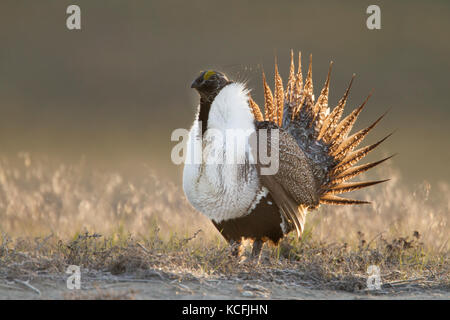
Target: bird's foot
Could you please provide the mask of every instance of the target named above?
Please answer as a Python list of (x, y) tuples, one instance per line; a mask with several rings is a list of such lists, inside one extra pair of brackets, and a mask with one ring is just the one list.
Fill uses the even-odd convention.
[(260, 240), (255, 240), (253, 243), (252, 251), (250, 256), (240, 261), (240, 263), (243, 263), (251, 265), (259, 265), (261, 261), (261, 255), (263, 244), (264, 243)]
[(244, 250), (244, 249), (241, 242), (239, 241), (230, 240), (230, 253), (232, 256), (240, 259)]

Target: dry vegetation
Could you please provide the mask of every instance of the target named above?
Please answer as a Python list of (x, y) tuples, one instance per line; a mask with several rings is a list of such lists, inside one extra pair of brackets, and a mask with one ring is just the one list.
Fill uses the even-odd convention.
[[(289, 237), (277, 248), (265, 248), (261, 264), (240, 263), (230, 255), (229, 249), (208, 221), (188, 205), (179, 187), (160, 180), (149, 169), (136, 181), (129, 181), (119, 174), (94, 171), (82, 163), (75, 165), (55, 165), (43, 160), (36, 162), (27, 154), (21, 154), (15, 165), (3, 158), (0, 164), (0, 286), (14, 288), (20, 286), (39, 291), (26, 281), (42, 278), (66, 279), (65, 271), (68, 265), (79, 265), (87, 276), (95, 279), (112, 277), (117, 281), (125, 279), (144, 282), (154, 278), (177, 284), (180, 289), (189, 292), (189, 288), (182, 284), (180, 280), (212, 281), (233, 280), (244, 282), (254, 280), (265, 283), (274, 283), (288, 287), (301, 286), (313, 289), (329, 289), (362, 294), (366, 293), (367, 266), (375, 264), (380, 267), (383, 286), (379, 294), (404, 292), (410, 290), (435, 290), (450, 291), (449, 230), (448, 222), (450, 203), (448, 196), (449, 187), (446, 183), (438, 186), (435, 199), (430, 200), (430, 186), (426, 184), (410, 190), (402, 186), (394, 171), (388, 174), (395, 179), (384, 185), (359, 194), (360, 198), (373, 200), (376, 205), (359, 207), (325, 207), (311, 214), (302, 242)], [(119, 292), (97, 289), (88, 294), (64, 294), (65, 299), (128, 299), (136, 297), (132, 289)], [(265, 287), (247, 283), (242, 286), (243, 296), (270, 297), (270, 293)]]

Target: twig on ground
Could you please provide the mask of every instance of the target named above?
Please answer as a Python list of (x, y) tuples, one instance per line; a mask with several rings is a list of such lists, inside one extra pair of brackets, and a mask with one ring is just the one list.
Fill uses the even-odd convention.
[(137, 245), (142, 249), (143, 249), (144, 252), (148, 254), (149, 254), (149, 253), (148, 249), (144, 247), (141, 243), (137, 242)]
[(24, 281), (16, 279), (14, 279), (15, 282), (21, 284), (26, 287), (30, 289), (39, 295), (41, 295), (41, 294), (40, 290), (36, 288), (30, 284), (29, 285), (29, 281)]
[(425, 280), (425, 278), (423, 277), (419, 278), (409, 279), (403, 280), (399, 280), (386, 283), (382, 284), (385, 285), (392, 285), (390, 286), (396, 285), (400, 285), (413, 282)]

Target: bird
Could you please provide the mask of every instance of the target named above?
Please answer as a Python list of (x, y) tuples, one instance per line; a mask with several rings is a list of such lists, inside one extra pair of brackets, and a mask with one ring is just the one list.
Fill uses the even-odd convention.
[[(298, 67), (295, 66), (294, 53), (291, 49), (289, 76), (285, 87), (275, 60), (273, 93), (267, 82), (264, 70), (262, 76), (265, 108), (261, 109), (253, 99), (245, 83), (230, 80), (223, 72), (212, 70), (202, 71), (190, 86), (199, 93), (200, 100), (194, 122), (190, 130), (187, 145), (187, 158), (197, 157), (197, 161), (186, 162), (183, 169), (183, 190), (191, 205), (209, 218), (220, 233), (231, 246), (233, 255), (242, 257), (244, 240), (252, 241), (251, 258), (259, 261), (264, 243), (277, 245), (288, 233), (295, 232), (298, 239), (303, 235), (307, 214), (322, 205), (359, 205), (371, 202), (346, 198), (337, 195), (385, 182), (390, 179), (358, 182), (347, 182), (352, 178), (388, 160), (390, 156), (377, 161), (355, 166), (364, 157), (389, 137), (392, 133), (373, 144), (356, 149), (371, 130), (379, 123), (386, 113), (382, 115), (366, 128), (350, 134), (353, 125), (370, 98), (370, 94), (361, 105), (342, 118), (344, 110), (355, 75), (353, 75), (343, 96), (334, 108), (330, 110), (328, 98), (332, 65), (331, 61), (326, 80), (316, 101), (313, 90), (312, 69), (312, 55), (310, 55), (308, 70), (304, 82), (301, 63), (301, 52), (298, 53)], [(269, 174), (262, 173), (268, 166), (258, 159), (260, 142), (267, 144), (268, 153), (277, 151), (277, 170)], [(231, 158), (228, 144), (227, 130), (238, 130), (245, 146), (232, 152), (234, 161), (226, 161)], [(194, 154), (200, 152), (200, 156)]]

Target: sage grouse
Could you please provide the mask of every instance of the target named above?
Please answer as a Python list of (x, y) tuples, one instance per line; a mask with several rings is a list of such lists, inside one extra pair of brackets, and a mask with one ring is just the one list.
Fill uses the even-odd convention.
[[(242, 252), (242, 239), (253, 239), (252, 258), (259, 258), (262, 246), (267, 240), (276, 245), (282, 237), (294, 230), (299, 238), (304, 230), (306, 213), (322, 204), (345, 205), (364, 204), (369, 202), (344, 198), (336, 195), (377, 184), (388, 180), (361, 182), (344, 182), (390, 158), (371, 163), (353, 166), (390, 135), (372, 145), (354, 150), (382, 118), (384, 114), (368, 127), (349, 136), (351, 129), (367, 101), (341, 120), (354, 75), (344, 95), (331, 112), (328, 106), (328, 95), (332, 62), (323, 88), (316, 102), (313, 94), (312, 61), (310, 56), (309, 69), (304, 83), (301, 68), (301, 53), (298, 59), (298, 68), (296, 72), (292, 50), (289, 78), (285, 89), (275, 62), (275, 88), (272, 94), (263, 72), (264, 101), (264, 116), (244, 84), (229, 80), (223, 73), (211, 70), (202, 72), (191, 85), (201, 96), (196, 118), (190, 131), (186, 158), (192, 157), (196, 145), (202, 152), (199, 162), (185, 163), (183, 175), (183, 189), (190, 203), (209, 218), (227, 241), (232, 244), (233, 252), (238, 255)], [(262, 165), (259, 161), (250, 161), (254, 153), (249, 146), (251, 133), (261, 139), (261, 129), (266, 129), (267, 149), (272, 150), (270, 137), (273, 129), (278, 129), (278, 169), (276, 173), (263, 175), (261, 171)], [(247, 147), (233, 152), (233, 157), (241, 162), (227, 162), (228, 152), (225, 139), (217, 139), (217, 133), (225, 134), (228, 129), (239, 129), (249, 134), (245, 139)], [(208, 161), (218, 157), (222, 162)]]

